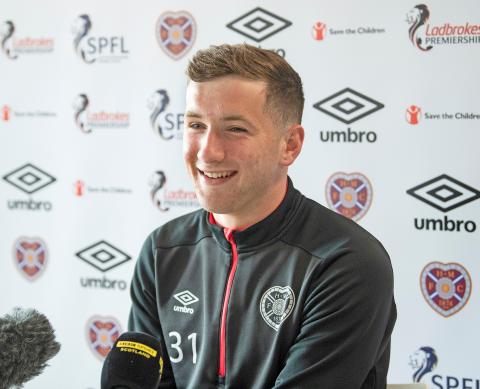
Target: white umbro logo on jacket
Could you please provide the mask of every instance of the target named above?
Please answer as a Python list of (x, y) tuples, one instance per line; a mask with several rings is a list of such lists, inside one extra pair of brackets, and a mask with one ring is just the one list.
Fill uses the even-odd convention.
[(173, 310), (177, 312), (181, 312), (191, 314), (195, 313), (193, 308), (188, 308), (187, 306), (194, 303), (198, 302), (199, 300), (193, 293), (188, 290), (185, 290), (174, 295), (173, 297), (178, 301), (184, 305), (182, 306), (174, 305)]

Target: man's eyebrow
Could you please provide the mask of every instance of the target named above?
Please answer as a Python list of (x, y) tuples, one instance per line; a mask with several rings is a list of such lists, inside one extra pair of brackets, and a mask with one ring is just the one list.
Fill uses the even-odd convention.
[(186, 111), (185, 116), (188, 117), (196, 118), (200, 118), (203, 117), (199, 114), (195, 112), (191, 111)]

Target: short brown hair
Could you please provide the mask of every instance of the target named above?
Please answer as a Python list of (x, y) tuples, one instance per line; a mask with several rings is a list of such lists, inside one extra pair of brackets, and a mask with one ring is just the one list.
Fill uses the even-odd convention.
[(186, 73), (190, 80), (197, 82), (202, 82), (229, 75), (234, 75), (253, 80), (266, 81), (266, 94), (265, 111), (270, 113), (275, 122), (282, 125), (301, 124), (304, 101), (304, 97), (301, 79), (297, 72), (290, 66), (284, 58), (272, 51), (259, 48), (246, 44), (240, 44), (234, 45), (225, 44), (217, 46), (211, 46), (207, 49), (198, 51), (189, 62)]

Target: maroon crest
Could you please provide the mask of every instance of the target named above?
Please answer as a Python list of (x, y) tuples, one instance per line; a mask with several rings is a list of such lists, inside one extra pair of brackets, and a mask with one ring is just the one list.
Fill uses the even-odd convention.
[(37, 238), (20, 237), (14, 244), (14, 257), (16, 265), (21, 274), (29, 280), (35, 280), (42, 274), (45, 268), (48, 258), (46, 245), (41, 239)]
[(420, 282), (422, 293), (425, 299), (432, 309), (443, 316), (448, 317), (458, 312), (466, 305), (471, 293), (471, 279), (467, 270), (461, 265), (457, 263), (451, 263), (431, 262), (425, 266), (421, 273)]
[(193, 45), (196, 35), (196, 24), (192, 15), (185, 11), (173, 12), (168, 11), (159, 16), (157, 21), (155, 34), (160, 48), (169, 56), (175, 60), (182, 58), (190, 49)]
[(90, 348), (97, 358), (103, 361), (112, 348), (115, 342), (122, 332), (120, 324), (115, 318), (109, 317), (93, 316), (87, 323), (86, 329), (87, 333), (87, 340)]
[(326, 199), (330, 208), (340, 214), (356, 221), (363, 217), (368, 210), (371, 204), (373, 194), (371, 185), (369, 181), (363, 174), (355, 173), (350, 174), (339, 172), (332, 175), (329, 179), (326, 186)]

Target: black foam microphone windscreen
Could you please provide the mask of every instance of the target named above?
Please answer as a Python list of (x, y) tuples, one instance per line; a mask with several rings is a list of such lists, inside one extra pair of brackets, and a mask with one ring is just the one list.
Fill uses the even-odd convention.
[(161, 379), (163, 368), (163, 353), (161, 344), (159, 340), (152, 336), (144, 333), (134, 332), (124, 332), (116, 341), (113, 347), (105, 359), (102, 370), (101, 379), (101, 389), (157, 389)]
[(41, 373), (47, 365), (46, 362), (51, 358), (57, 354), (60, 349), (60, 345), (55, 339), (55, 333), (49, 321), (46, 316), (33, 309), (25, 309), (15, 308), (12, 314), (8, 314), (0, 318), (0, 389), (5, 389), (13, 387), (20, 387), (25, 383)]

